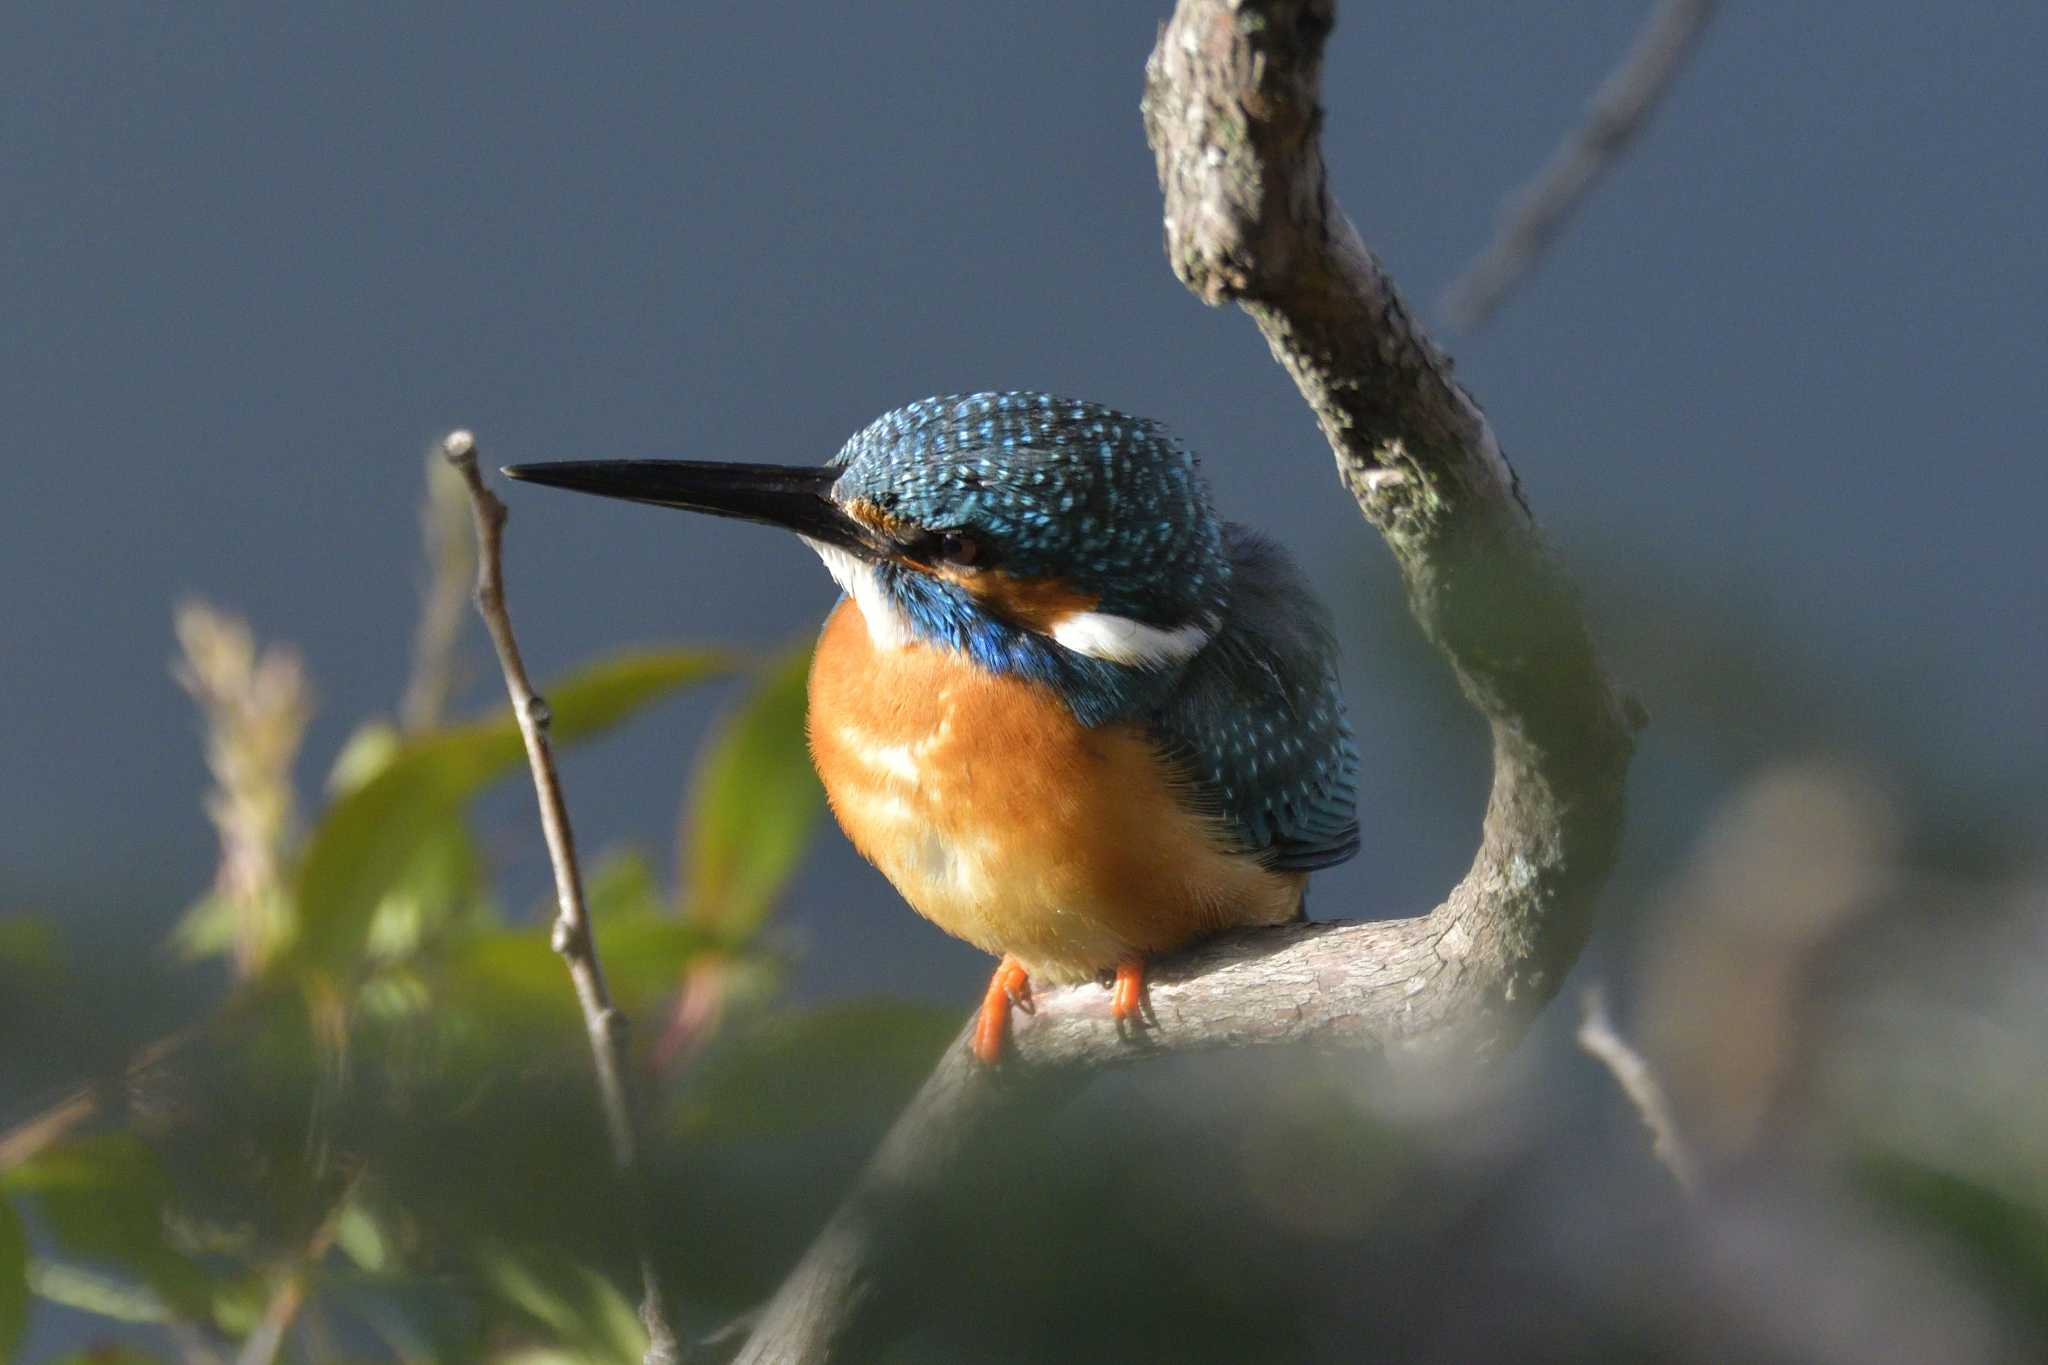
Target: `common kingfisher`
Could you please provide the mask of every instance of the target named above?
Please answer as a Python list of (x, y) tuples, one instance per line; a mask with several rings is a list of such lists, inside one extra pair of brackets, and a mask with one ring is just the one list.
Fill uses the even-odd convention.
[(1217, 516), (1195, 457), (1157, 425), (1098, 405), (1036, 393), (987, 393), (929, 398), (889, 412), (858, 433), (823, 467), (672, 461), (584, 461), (508, 467), (508, 477), (601, 495), (761, 522), (794, 531), (818, 554), (844, 594), (825, 622), (810, 669), (807, 727), (812, 756), (836, 818), (855, 846), (926, 919), (1000, 958), (977, 1018), (972, 1047), (984, 1062), (1000, 1058), (1013, 1007), (1029, 1010), (1031, 982), (1104, 981), (1119, 1027), (1141, 1021), (1144, 961), (1227, 927), (1279, 924), (1302, 916), (1307, 875), (1357, 852), (1356, 753), (1342, 700), (1328, 618), (1295, 565), (1272, 541)]

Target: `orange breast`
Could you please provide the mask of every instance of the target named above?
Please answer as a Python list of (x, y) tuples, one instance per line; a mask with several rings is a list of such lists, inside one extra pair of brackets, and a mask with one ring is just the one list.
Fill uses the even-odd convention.
[(858, 849), (890, 879), (910, 904), (940, 927), (992, 953), (1014, 953), (1035, 976), (1051, 981), (1086, 979), (1126, 959), (1164, 952), (1226, 926), (1283, 922), (1297, 913), (1303, 876), (1266, 871), (1249, 858), (1223, 851), (1215, 824), (1185, 807), (1144, 735), (1126, 727), (1083, 728), (1048, 688), (986, 673), (946, 649), (920, 644), (875, 648), (854, 601), (837, 607), (819, 642), (810, 678), (809, 733), (814, 758), (837, 818)]

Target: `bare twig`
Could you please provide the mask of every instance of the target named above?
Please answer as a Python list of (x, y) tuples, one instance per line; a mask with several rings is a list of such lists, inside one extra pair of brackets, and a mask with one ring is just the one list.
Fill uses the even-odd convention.
[(1533, 179), (1504, 203), (1496, 237), (1445, 292), (1441, 306), (1450, 326), (1465, 332), (1481, 326), (1532, 267), (1594, 185), (1613, 164), (1662, 101), (1715, 9), (1714, 0), (1660, 0), (1622, 61), (1594, 95), (1584, 120), (1560, 145)]
[(73, 1090), (62, 1099), (0, 1133), (0, 1175), (10, 1171), (34, 1158), (98, 1114), (103, 1104), (97, 1086), (88, 1085)]
[(188, 1027), (159, 1038), (137, 1050), (118, 1077), (96, 1080), (71, 1088), (62, 1098), (0, 1133), (0, 1175), (29, 1162), (90, 1121), (146, 1101), (149, 1089), (161, 1079), (164, 1067), (201, 1033), (197, 1027)]
[(283, 1345), (284, 1337), (305, 1301), (308, 1287), (306, 1271), (299, 1269), (289, 1273), (267, 1303), (262, 1316), (237, 1355), (235, 1365), (272, 1365)]
[(1595, 986), (1586, 990), (1582, 998), (1582, 1021), (1575, 1036), (1581, 1048), (1607, 1067), (1653, 1137), (1653, 1153), (1669, 1170), (1682, 1191), (1690, 1197), (1698, 1191), (1697, 1162), (1679, 1131), (1662, 1085), (1648, 1062), (1615, 1029), (1607, 1010), (1603, 992)]
[(1166, 202), (1166, 252), (1178, 276), (1206, 302), (1237, 301), (1253, 319), (1319, 419), (1345, 485), (1395, 556), (1414, 615), (1492, 730), (1494, 777), (1477, 853), (1465, 877), (1430, 915), (1403, 921), (1285, 926), (1212, 941), (1150, 970), (1155, 1026), (1136, 1047), (1110, 1026), (1105, 995), (1091, 985), (1046, 992), (1015, 1031), (1013, 1056), (999, 1072), (971, 1065), (956, 1045), (899, 1119), (849, 1196), (768, 1304), (739, 1359), (757, 1364), (855, 1358), (881, 1333), (891, 1241), (905, 1206), (937, 1188), (986, 1126), (1096, 1067), (1175, 1052), (1305, 1042), (1376, 1048), (1391, 1061), (1491, 1058), (1510, 1048), (1578, 955), (1619, 840), (1624, 776), (1639, 715), (1623, 705), (1603, 676), (1574, 592), (1541, 540), (1491, 430), (1331, 196), (1318, 144), (1320, 55), (1334, 17), (1331, 0), (1182, 0), (1149, 59), (1143, 111)]
[(572, 832), (547, 733), (550, 717), (545, 701), (532, 690), (505, 606), (501, 559), (506, 507), (484, 484), (478, 469), (475, 440), (468, 431), (454, 431), (442, 441), (442, 452), (468, 485), (478, 545), (476, 600), (498, 655), (532, 772), (542, 825), (556, 882), (558, 909), (550, 941), (569, 969), (589, 1033), (603, 1109), (644, 1282), (641, 1317), (649, 1335), (647, 1365), (675, 1365), (681, 1358), (680, 1345), (667, 1319), (666, 1302), (651, 1249), (638, 1148), (638, 1126), (627, 1083), (627, 1020), (610, 998), (586, 910)]
[(276, 1360), (288, 1331), (305, 1304), (313, 1277), (339, 1235), (342, 1218), (357, 1189), (360, 1175), (350, 1180), (293, 1265), (276, 1288), (254, 1330), (246, 1337), (236, 1358), (236, 1365), (269, 1365)]

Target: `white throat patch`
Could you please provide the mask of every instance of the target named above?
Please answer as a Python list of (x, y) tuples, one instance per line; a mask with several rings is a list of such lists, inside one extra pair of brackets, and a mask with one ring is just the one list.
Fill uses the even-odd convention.
[(805, 537), (805, 543), (817, 553), (835, 582), (853, 599), (860, 611), (871, 641), (877, 648), (892, 649), (911, 643), (915, 637), (911, 623), (882, 589), (872, 564), (844, 549)]

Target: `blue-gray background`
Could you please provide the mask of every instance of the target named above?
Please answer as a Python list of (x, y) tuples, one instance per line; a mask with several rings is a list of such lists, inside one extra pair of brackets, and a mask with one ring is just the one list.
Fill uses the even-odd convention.
[[(1467, 857), (1485, 780), (1482, 738), (1431, 673), (1305, 411), (1244, 318), (1196, 305), (1162, 262), (1157, 194), (1136, 111), (1142, 64), (1164, 5), (1078, 3), (670, 7), (621, 16), (546, 6), (236, 8), (15, 5), (0, 11), (0, 563), (7, 721), (0, 749), (0, 895), (66, 913), (79, 940), (155, 941), (211, 872), (198, 726), (167, 674), (173, 601), (204, 594), (304, 650), (322, 699), (302, 775), (310, 791), (350, 723), (396, 704), (421, 574), (415, 514), (425, 446), (451, 425), (474, 426), (493, 462), (591, 455), (819, 461), (876, 412), (933, 391), (1048, 387), (1165, 419), (1206, 456), (1221, 506), (1290, 542), (1346, 620), (1349, 687), (1367, 758), (1365, 857), (1321, 883), (1318, 912), (1396, 913), (1426, 906)], [(1904, 773), (1966, 773), (1983, 789), (2033, 789), (2043, 753), (2042, 463), (2047, 10), (2008, 4), (1728, 7), (1654, 126), (1494, 327), (1452, 345), (1562, 552), (1584, 576), (1609, 647), (1659, 719), (1637, 770), (1632, 868), (1649, 876), (1761, 731), (1759, 745), (1873, 752)], [(1646, 5), (1404, 5), (1350, 6), (1328, 53), (1328, 159), (1345, 204), (1424, 314), (1626, 45)], [(832, 591), (810, 556), (761, 530), (516, 489), (508, 572), (528, 654), (548, 673), (621, 643), (674, 637), (776, 643), (815, 627)], [(807, 992), (902, 992), (968, 1002), (985, 962), (916, 921), (833, 834), (810, 863), (786, 922)], [(571, 794), (586, 843), (668, 845), (684, 763), (711, 700), (669, 708), (570, 764)], [(491, 809), (514, 891), (542, 885), (516, 792)]]

